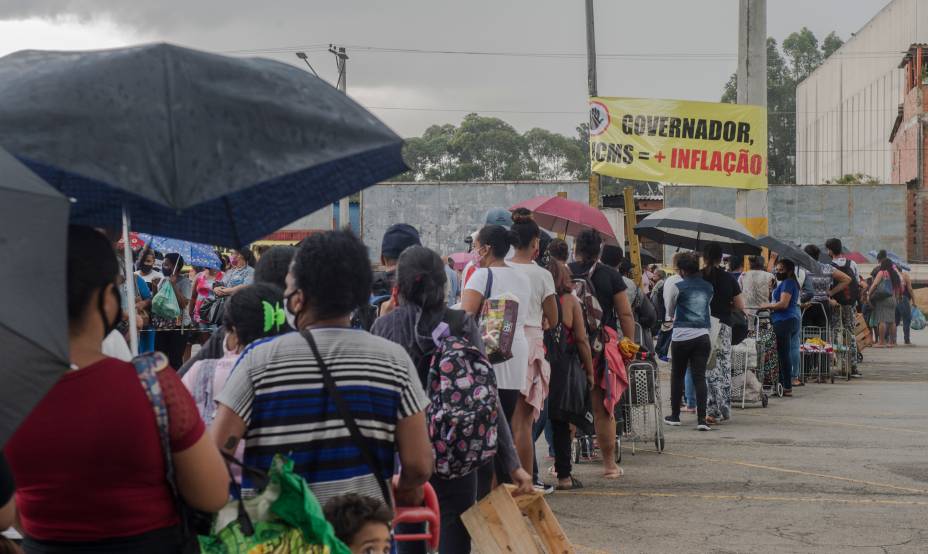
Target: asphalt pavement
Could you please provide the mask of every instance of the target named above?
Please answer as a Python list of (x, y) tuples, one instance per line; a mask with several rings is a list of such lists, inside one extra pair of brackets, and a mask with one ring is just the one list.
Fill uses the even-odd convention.
[[(578, 553), (656, 552), (842, 552), (879, 553), (928, 552), (928, 331), (912, 332), (916, 346), (866, 350), (860, 367), (864, 378), (795, 388), (793, 398), (772, 398), (768, 407), (734, 408), (733, 420), (707, 433), (695, 431), (695, 415), (683, 414), (683, 427), (666, 427), (665, 452), (658, 454), (651, 443), (640, 443), (634, 456), (627, 441), (623, 446), (624, 477), (616, 482), (600, 479), (601, 465), (586, 463), (575, 465), (575, 475), (586, 485), (582, 490), (556, 493), (546, 497)], [(669, 413), (669, 374), (662, 366), (665, 413)], [(538, 444), (539, 457), (547, 453), (543, 437)], [(542, 471), (553, 463), (542, 461)]]

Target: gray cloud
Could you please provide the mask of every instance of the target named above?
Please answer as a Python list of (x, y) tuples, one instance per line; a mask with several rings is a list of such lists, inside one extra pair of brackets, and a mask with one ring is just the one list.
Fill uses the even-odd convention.
[[(302, 0), (163, 0), (152, 2), (129, 0), (0, 0), (0, 19), (69, 17), (84, 20), (107, 18), (141, 36), (222, 52), (262, 50), (261, 55), (300, 64), (293, 54), (297, 49), (334, 42), (349, 45), (420, 49), (583, 54), (585, 48), (583, 3), (575, 0), (471, 0), (464, 2), (413, 0), (323, 2)], [(537, 126), (569, 134), (585, 116), (586, 66), (583, 58), (520, 57), (372, 52), (356, 47), (349, 50), (349, 92), (369, 106), (421, 109), (378, 109), (374, 111), (403, 135), (419, 134), (430, 123), (458, 122), (467, 111), (493, 111), (522, 130)], [(655, 0), (639, 3), (601, 1), (596, 2), (600, 85), (601, 95), (687, 98), (717, 101), (725, 81), (735, 68), (737, 4), (734, 0)], [(845, 38), (864, 24), (886, 1), (772, 0), (768, 3), (768, 33), (779, 39), (806, 24), (821, 37), (834, 28)], [(334, 81), (334, 60), (322, 49), (308, 49), (310, 60), (323, 77)], [(607, 55), (644, 55), (634, 59)], [(434, 111), (448, 107), (461, 111)]]

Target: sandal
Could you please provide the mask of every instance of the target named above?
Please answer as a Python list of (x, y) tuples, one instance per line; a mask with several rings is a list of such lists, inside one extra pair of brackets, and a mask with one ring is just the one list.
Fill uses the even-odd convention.
[(714, 425), (718, 423), (717, 419), (715, 417), (706, 415), (705, 422), (710, 425)]
[(560, 491), (564, 491), (583, 488), (583, 484), (579, 480), (572, 476), (570, 477), (571, 483), (569, 486), (563, 486), (559, 484), (555, 486), (555, 490)]
[(618, 479), (624, 476), (624, 471), (622, 467), (617, 467), (617, 471), (615, 473), (611, 472), (603, 474), (603, 478), (608, 479)]

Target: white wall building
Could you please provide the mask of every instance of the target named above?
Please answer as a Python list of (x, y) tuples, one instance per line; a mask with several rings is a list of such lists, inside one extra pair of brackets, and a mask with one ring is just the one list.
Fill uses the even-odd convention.
[(891, 182), (891, 149), (889, 137), (902, 98), (903, 70), (898, 68), (904, 52), (914, 43), (928, 42), (928, 0), (892, 0), (838, 50), (796, 88), (796, 182), (803, 184), (821, 184), (845, 174), (860, 173), (871, 175), (883, 183)]

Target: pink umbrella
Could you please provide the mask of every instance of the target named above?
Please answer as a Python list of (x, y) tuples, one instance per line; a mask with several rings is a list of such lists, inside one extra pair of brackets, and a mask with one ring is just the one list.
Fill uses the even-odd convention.
[(463, 270), (467, 264), (472, 258), (472, 254), (467, 252), (460, 252), (449, 255), (449, 257), (453, 263), (453, 269), (458, 270)]
[(617, 244), (615, 233), (605, 216), (602, 212), (586, 204), (557, 196), (552, 197), (544, 196), (539, 196), (517, 204), (511, 207), (510, 212), (520, 208), (525, 208), (533, 213), (534, 219), (539, 226), (556, 233), (562, 233), (569, 236), (577, 236), (580, 232), (590, 229), (598, 231), (604, 238), (606, 243)]

